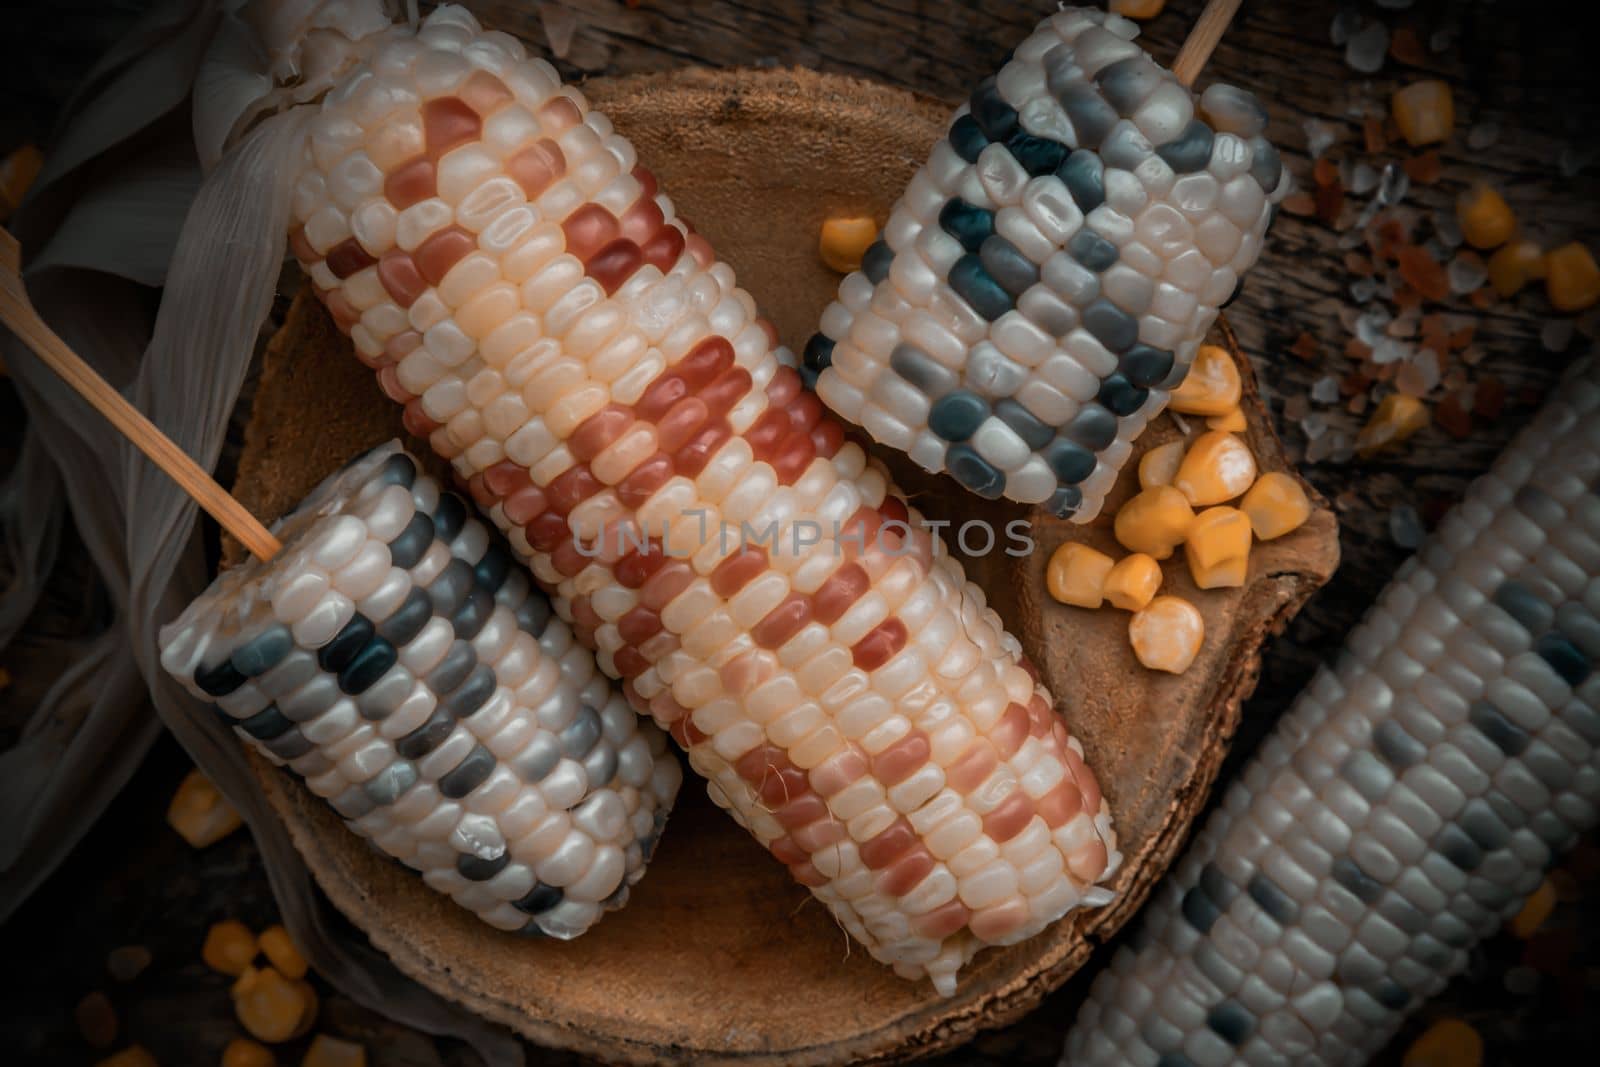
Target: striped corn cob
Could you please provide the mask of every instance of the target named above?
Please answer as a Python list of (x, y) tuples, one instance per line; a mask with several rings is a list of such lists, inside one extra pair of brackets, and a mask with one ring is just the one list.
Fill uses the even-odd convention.
[(415, 431), (449, 461), (485, 510), (631, 699), (682, 743), (713, 797), (778, 857), (878, 959), (950, 993), (960, 965), (983, 945), (1015, 943), (1079, 906), (1109, 899), (1095, 884), (1120, 862), (1100, 789), (1012, 636), (862, 450), (823, 412), (730, 270), (683, 221), (609, 121), (509, 36), (483, 31), (463, 9), (442, 5), (415, 32), (399, 27), (363, 43), (366, 60), (320, 104), (296, 188), (291, 246), (335, 318)]
[(1276, 152), (1262, 135), (1267, 115), (1252, 95), (1219, 83), (1197, 99), (1133, 43), (1135, 24), (1099, 10), (1068, 8), (1045, 19), (996, 75), (979, 84), (892, 212), (882, 237), (843, 284), (805, 352), (805, 373), (829, 408), (931, 471), (944, 471), (977, 494), (1043, 505), (1080, 523), (1094, 518), (1143, 426), (1162, 410), (1222, 305), (1256, 259), (1272, 210), (1289, 186)]
[(508, 554), (502, 541), (392, 443), (375, 450), (324, 482), (275, 528), (285, 546), (270, 562), (248, 561), (226, 572), (160, 635), (163, 665), (266, 757), (292, 769), (359, 834), (496, 928), (570, 939), (582, 933), (608, 909), (620, 907), (644, 870), (682, 777), (662, 733), (639, 719)]
[(1321, 671), (1234, 786), (1145, 914), (1143, 931), (1097, 980), (1068, 1040), (1064, 1063), (1076, 1065), (1358, 1064), (1382, 1046), (1411, 1010), (1464, 968), (1472, 945), (1516, 911), (1553, 857), (1595, 822), (1600, 787), (1600, 608), (1600, 362), (1590, 356), (1573, 368), (1553, 399), (1391, 583), (1333, 668)]

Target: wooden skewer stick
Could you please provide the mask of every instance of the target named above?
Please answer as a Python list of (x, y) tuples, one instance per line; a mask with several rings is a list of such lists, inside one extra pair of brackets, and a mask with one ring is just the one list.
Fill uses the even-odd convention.
[(1243, 0), (1209, 0), (1184, 43), (1171, 68), (1179, 83), (1186, 87), (1191, 87), (1221, 39)]
[(20, 246), (12, 235), (0, 228), (0, 318), (53, 370), (84, 398), (259, 559), (268, 560), (280, 550), (281, 543), (258, 520), (56, 335), (32, 307), (20, 276)]

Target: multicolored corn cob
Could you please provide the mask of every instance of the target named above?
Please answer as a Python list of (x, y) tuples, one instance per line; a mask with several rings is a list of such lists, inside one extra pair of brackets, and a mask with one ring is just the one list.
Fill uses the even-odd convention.
[(680, 219), (625, 139), (547, 64), (454, 6), (440, 6), (414, 32), (401, 26), (361, 42), (365, 61), (319, 105), (294, 198), (293, 249), (335, 318), (415, 431), (448, 460), (608, 673), (625, 680), (624, 692), (684, 746), (713, 798), (775, 854), (877, 958), (950, 993), (960, 965), (983, 945), (1021, 941), (1076, 907), (1110, 899), (1096, 884), (1120, 862), (1102, 793), (1013, 638), (866, 454), (822, 410), (727, 265)]
[(266, 757), (293, 770), (359, 834), (496, 928), (568, 939), (581, 934), (607, 910), (622, 906), (649, 859), (682, 777), (662, 733), (636, 716), (511, 556), (498, 536), (469, 515), (469, 505), (427, 477), (397, 443), (390, 442), (328, 479), (274, 528), (285, 547), (269, 561), (250, 560), (225, 572), (160, 636), (163, 665)]
[(944, 471), (981, 496), (1038, 504), (1081, 522), (1094, 518), (1141, 430), (1164, 406), (1211, 324), (1258, 255), (1274, 205), (1290, 184), (1276, 152), (1263, 136), (1267, 115), (1251, 94), (1216, 84), (1198, 98), (1134, 44), (1135, 23), (1096, 9), (1068, 8), (1044, 20), (995, 77), (980, 83), (894, 208), (880, 240), (843, 284), (805, 352), (805, 373), (829, 408), (931, 471)]
[(1333, 668), (1321, 671), (1260, 750), (1146, 911), (1141, 932), (1098, 979), (1068, 1041), (1063, 1063), (1074, 1065), (1360, 1064), (1385, 1044), (1408, 1013), (1465, 967), (1471, 947), (1519, 909), (1553, 857), (1596, 823), (1600, 789), (1600, 501), (1600, 361), (1590, 355), (1573, 368), (1546, 407), (1397, 575)]

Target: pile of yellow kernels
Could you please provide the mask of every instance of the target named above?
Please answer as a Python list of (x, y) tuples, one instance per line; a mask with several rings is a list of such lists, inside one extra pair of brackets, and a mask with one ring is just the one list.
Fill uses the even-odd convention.
[(1113, 522), (1114, 537), (1130, 554), (1117, 561), (1088, 545), (1069, 541), (1056, 548), (1047, 566), (1047, 589), (1058, 602), (1095, 610), (1104, 603), (1132, 613), (1128, 632), (1135, 655), (1146, 668), (1180, 674), (1192, 664), (1204, 640), (1203, 616), (1190, 602), (1173, 595), (1157, 596), (1163, 579), (1159, 561), (1170, 559), (1181, 545), (1194, 584), (1201, 590), (1242, 587), (1245, 583), (1252, 541), (1278, 538), (1301, 526), (1311, 514), (1311, 503), (1299, 482), (1288, 473), (1259, 474), (1256, 459), (1238, 433), (1245, 429), (1238, 370), (1226, 349), (1203, 345), (1185, 381), (1171, 396), (1169, 408), (1180, 414), (1206, 417), (1207, 430), (1191, 438), (1161, 444), (1147, 451), (1138, 463), (1139, 492), (1120, 507)]

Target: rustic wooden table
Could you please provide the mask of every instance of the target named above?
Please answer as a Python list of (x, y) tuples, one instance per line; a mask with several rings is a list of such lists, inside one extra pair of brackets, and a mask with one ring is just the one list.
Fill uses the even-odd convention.
[[(1313, 186), (1306, 122), (1334, 138), (1325, 155), (1346, 165), (1404, 160), (1414, 152), (1366, 150), (1362, 117), (1411, 80), (1440, 77), (1454, 88), (1457, 132), (1442, 148), (1442, 177), (1434, 184), (1413, 183), (1403, 208), (1420, 219), (1451, 210), (1458, 192), (1478, 177), (1497, 183), (1531, 235), (1549, 247), (1575, 237), (1600, 248), (1600, 168), (1591, 164), (1600, 116), (1593, 103), (1600, 76), (1580, 45), (1582, 3), (1541, 4), (1536, 17), (1503, 0), (1255, 2), (1225, 38), (1208, 71), (1257, 93), (1273, 111), (1270, 133), (1302, 186)], [(124, 1033), (150, 1047), (165, 1064), (211, 1063), (235, 1029), (223, 979), (199, 963), (199, 945), (210, 922), (236, 916), (259, 928), (275, 911), (254, 847), (242, 834), (196, 854), (164, 827), (161, 813), (187, 761), (167, 740), (67, 864), (0, 934), (8, 991), (0, 1020), (0, 1044), (29, 1063), (91, 1062), (97, 1057), (75, 1032), (72, 1007), (86, 992), (106, 988), (121, 1015)], [(999, 64), (1050, 4), (929, 0), (611, 0), (467, 0), (486, 22), (535, 44), (552, 41), (565, 75), (596, 76), (685, 66), (794, 65), (872, 78), (953, 101)], [(1535, 407), (1570, 354), (1591, 341), (1593, 317), (1559, 354), (1540, 342), (1551, 312), (1540, 292), (1483, 308), (1457, 296), (1443, 309), (1476, 329), (1471, 348), (1453, 355), (1443, 372), (1458, 389), (1494, 379), (1506, 386), (1503, 410), (1450, 432), (1435, 424), (1382, 458), (1348, 461), (1339, 454), (1302, 463), (1306, 475), (1336, 505), (1342, 525), (1343, 567), (1272, 649), (1231, 760), (1235, 767), (1363, 611), (1405, 556), (1406, 509), (1434, 517), (1494, 456)], [(1348, 398), (1307, 404), (1318, 380), (1346, 378), (1357, 366), (1345, 353), (1353, 302), (1339, 227), (1285, 212), (1229, 318), (1249, 351), (1291, 457), (1304, 460), (1311, 432), (1354, 435), (1366, 417), (1348, 410)], [(1600, 1035), (1600, 1022), (1580, 1009), (1600, 968), (1600, 920), (1590, 899), (1559, 908), (1552, 933), (1525, 946), (1502, 937), (1423, 1017), (1462, 1013), (1484, 1030), (1494, 1062), (1526, 1062)], [(53, 22), (36, 10), (22, 24), (40, 32), (25, 61), (0, 83), (37, 110), (60, 104), (63, 68), (84, 60), (89, 37), (113, 38), (133, 5)], [(395, 1026), (337, 996), (324, 997), (323, 1028), (367, 1043), (376, 1067), (470, 1063), (466, 1049)], [(949, 1056), (945, 1062), (1053, 1063), (1088, 974), (1072, 981), (1026, 1020)], [(1329, 35), (1340, 8), (1414, 31), (1421, 48), (1371, 74), (1356, 73)], [(14, 684), (0, 698), (0, 730), (43, 690), (57, 665), (31, 658), (26, 639), (5, 656)], [(1202, 0), (1174, 0), (1144, 31), (1152, 52), (1170, 60)], [(118, 987), (105, 976), (105, 952), (128, 942), (148, 945), (156, 961), (136, 982)], [(67, 567), (35, 625), (41, 631), (80, 613), (82, 576)], [(1600, 851), (1585, 846), (1561, 879), (1568, 889), (1600, 881)], [(48, 126), (17, 121), (15, 112), (0, 121), (0, 149)], [(1311, 361), (1288, 354), (1303, 333), (1321, 350)], [(1397, 1062), (1415, 1021), (1382, 1061)], [(2, 424), (15, 426), (14, 398), (5, 396)], [(535, 1062), (573, 1062), (570, 1057), (534, 1053)]]

